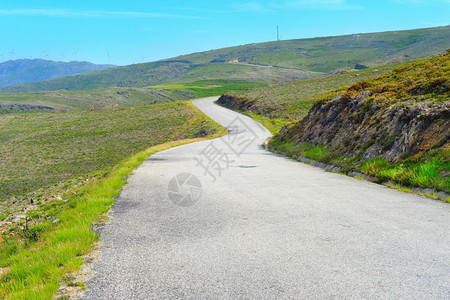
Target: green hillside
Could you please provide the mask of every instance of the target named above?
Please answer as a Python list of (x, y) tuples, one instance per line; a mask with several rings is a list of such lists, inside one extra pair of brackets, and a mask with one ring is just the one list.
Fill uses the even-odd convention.
[(145, 88), (119, 87), (104, 88), (92, 90), (70, 91), (59, 90), (57, 91), (45, 91), (22, 93), (8, 93), (0, 94), (0, 114), (40, 112), (64, 112), (76, 110), (97, 110), (121, 107), (127, 107), (167, 102), (219, 95), (228, 91), (240, 91), (251, 87), (267, 85), (263, 83), (238, 82), (223, 80), (216, 80), (212, 81), (204, 80), (199, 80), (183, 84), (173, 84), (154, 86)]
[(248, 82), (256, 83), (261, 82), (280, 82), (297, 80), (320, 76), (320, 73), (308, 72), (297, 70), (233, 64), (220, 63), (198, 64), (191, 62), (165, 61), (152, 63), (133, 65), (106, 70), (93, 72), (62, 78), (8, 87), (0, 88), (0, 93), (23, 92), (27, 92), (49, 90), (86, 90), (113, 87), (145, 87), (153, 85), (187, 83), (200, 80), (212, 80), (223, 81), (221, 80)]
[(353, 68), (358, 64), (365, 66), (375, 66), (434, 55), (444, 51), (450, 46), (450, 26), (444, 27), (377, 33), (347, 35), (343, 36), (293, 40), (246, 45), (186, 55), (162, 61), (133, 65), (40, 82), (1, 88), (0, 92), (22, 92), (42, 90), (79, 90), (103, 88), (112, 86), (127, 87), (143, 87), (151, 85), (187, 83), (198, 80), (216, 80), (220, 79), (245, 81), (250, 82), (272, 82), (276, 83), (311, 78), (341, 68)]
[(79, 111), (51, 114), (47, 113), (17, 114), (5, 115), (0, 118), (0, 156), (2, 160), (0, 167), (0, 201), (14, 195), (20, 195), (64, 180), (71, 179), (97, 171), (108, 169), (126, 158), (151, 146), (174, 140), (199, 137), (215, 132), (217, 127), (184, 102), (169, 103), (127, 108), (113, 109), (98, 111)]
[(411, 30), (363, 34), (356, 34), (341, 36), (281, 41), (247, 45), (199, 53), (175, 58), (199, 62), (204, 64), (212, 61), (223, 62), (237, 60), (241, 62), (250, 64), (269, 65), (315, 72), (327, 72), (344, 67), (353, 67), (357, 64), (362, 64), (370, 66), (423, 57), (437, 54), (446, 50), (450, 45), (450, 26), (442, 27)]
[(194, 94), (187, 91), (156, 90), (141, 88), (107, 88), (103, 89), (78, 91), (49, 91), (22, 93), (8, 93), (0, 95), (0, 114), (40, 112), (64, 112), (76, 110), (97, 110), (114, 108), (119, 107), (126, 107), (167, 102), (191, 98)]

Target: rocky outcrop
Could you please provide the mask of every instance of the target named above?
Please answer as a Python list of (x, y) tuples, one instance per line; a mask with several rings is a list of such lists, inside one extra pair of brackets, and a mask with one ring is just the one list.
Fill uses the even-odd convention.
[(450, 51), (434, 57), (409, 63), (381, 76), (357, 83), (343, 90), (333, 92), (316, 102), (304, 119), (283, 129), (277, 138), (283, 141), (298, 143), (305, 142), (327, 146), (331, 150), (334, 157), (349, 156), (359, 161), (376, 157), (385, 159), (391, 162), (396, 162), (432, 151), (442, 153), (450, 148)]
[(224, 93), (217, 101), (217, 103), (221, 105), (234, 110), (243, 111), (252, 111), (251, 109), (255, 103), (256, 101), (257, 100), (252, 100), (248, 99), (248, 98), (230, 94)]
[(307, 117), (296, 124), (284, 128), (279, 134), (282, 139), (298, 143), (307, 142), (331, 147), (336, 155), (358, 156), (363, 160), (375, 157), (381, 157), (391, 161), (396, 161), (409, 156), (439, 148), (450, 148), (449, 142), (450, 138), (450, 101), (444, 101), (440, 103), (407, 101), (387, 106), (383, 100), (373, 101), (369, 99), (372, 93), (365, 91), (351, 98), (344, 95), (338, 96), (324, 103), (318, 103), (310, 111)]

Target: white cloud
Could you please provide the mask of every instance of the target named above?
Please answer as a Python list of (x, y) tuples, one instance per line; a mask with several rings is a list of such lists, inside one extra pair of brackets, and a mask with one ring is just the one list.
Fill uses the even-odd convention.
[(347, 1), (343, 0), (293, 0), (291, 1), (284, 1), (285, 5), (298, 6), (313, 5), (311, 6), (318, 5), (341, 5), (345, 3)]
[[(233, 8), (240, 11), (245, 11), (263, 13), (271, 12), (279, 10), (287, 10), (310, 9), (337, 10), (343, 10), (345, 9), (350, 10), (357, 9), (361, 9), (361, 6), (354, 5), (347, 2), (347, 0), (285, 0), (283, 1), (272, 1), (250, 2), (241, 3), (233, 5)], [(450, 0), (444, 0), (449, 2)], [(415, 0), (418, 1), (423, 1), (421, 0)]]
[(394, 0), (394, 2), (402, 4), (417, 4), (424, 3), (427, 1), (421, 0)]
[(90, 10), (79, 10), (57, 9), (0, 9), (0, 15), (25, 16), (41, 16), (64, 17), (101, 17), (116, 16), (129, 17), (152, 18), (197, 18), (197, 17), (182, 15), (170, 14), (156, 13), (146, 12), (124, 11), (112, 11)]
[(254, 12), (265, 13), (270, 11), (264, 4), (256, 2), (247, 2), (245, 3), (234, 4), (233, 7), (233, 8), (240, 11), (245, 11)]
[(350, 4), (345, 0), (291, 0), (289, 1), (285, 1), (278, 4), (272, 4), (275, 6), (286, 9), (300, 9), (304, 8), (319, 9), (329, 9), (334, 10), (339, 9), (359, 9), (362, 7), (355, 5)]

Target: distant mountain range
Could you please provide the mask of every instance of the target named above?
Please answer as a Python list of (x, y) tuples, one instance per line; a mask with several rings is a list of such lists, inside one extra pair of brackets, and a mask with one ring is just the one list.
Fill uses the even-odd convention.
[(12, 60), (0, 63), (0, 87), (8, 86), (27, 83), (63, 77), (99, 70), (104, 70), (115, 66), (112, 65), (98, 65), (87, 62), (60, 62), (38, 59), (20, 59), (18, 60)]
[(359, 68), (372, 67), (439, 54), (450, 48), (450, 26), (401, 31), (361, 34), (270, 42), (245, 45), (191, 54), (160, 61), (126, 66), (67, 77), (1, 88), (0, 92), (27, 92), (47, 90), (82, 90), (113, 87), (142, 87), (166, 84), (179, 84), (201, 80), (233, 80), (237, 81), (274, 83), (291, 81), (315, 77), (343, 68)]

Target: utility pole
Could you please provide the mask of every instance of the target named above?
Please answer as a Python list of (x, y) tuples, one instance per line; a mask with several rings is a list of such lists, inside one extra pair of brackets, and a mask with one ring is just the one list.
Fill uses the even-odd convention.
[(277, 26), (277, 41), (280, 41), (279, 34), (279, 26)]

